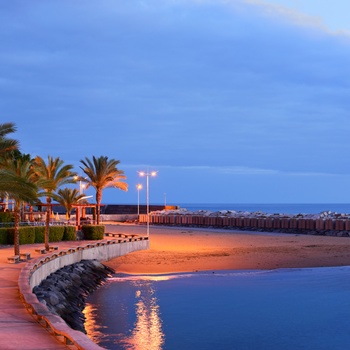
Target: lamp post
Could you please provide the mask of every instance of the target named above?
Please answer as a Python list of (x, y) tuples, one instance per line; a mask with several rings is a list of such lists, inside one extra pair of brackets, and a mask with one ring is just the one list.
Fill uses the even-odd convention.
[(79, 180), (79, 194), (83, 194), (83, 191), (85, 187), (85, 184), (82, 183), (81, 178), (80, 176), (74, 176), (75, 181), (76, 180)]
[(149, 177), (152, 176), (152, 177), (156, 176), (157, 172), (156, 171), (148, 172), (141, 171), (140, 173), (139, 171), (139, 175), (142, 177), (146, 176), (146, 204), (147, 222), (147, 236), (149, 236)]
[(140, 197), (140, 190), (142, 189), (142, 185), (141, 184), (137, 184), (136, 186), (138, 194), (138, 202), (137, 213), (138, 217), (140, 213), (139, 213)]
[[(79, 193), (81, 196), (84, 192), (84, 189), (86, 186), (82, 181), (82, 177), (80, 176), (74, 176), (75, 181), (79, 180)], [(80, 209), (77, 205), (76, 210), (76, 226), (79, 226), (80, 222)], [(82, 207), (81, 212), (82, 217), (85, 217), (85, 208)], [(82, 200), (88, 198), (87, 196), (83, 197), (78, 200)], [(83, 178), (83, 179), (87, 179), (85, 178), (87, 177)], [(88, 196), (91, 197), (93, 196)]]

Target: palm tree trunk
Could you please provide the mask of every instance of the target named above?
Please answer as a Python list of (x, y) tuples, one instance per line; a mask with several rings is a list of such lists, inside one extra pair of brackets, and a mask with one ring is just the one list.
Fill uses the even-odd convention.
[(20, 207), (19, 203), (16, 202), (15, 204), (14, 215), (14, 255), (18, 255), (20, 254), (19, 239), (19, 231), (20, 213)]
[(97, 225), (101, 224), (100, 223), (100, 205), (102, 197), (102, 193), (99, 189), (97, 192), (96, 190), (96, 195), (97, 211), (96, 215), (97, 221)]
[(50, 225), (51, 209), (51, 198), (48, 197), (46, 202), (48, 205), (47, 204), (46, 215), (46, 219), (45, 232), (44, 239), (45, 247), (46, 251), (49, 251), (49, 229)]
[(32, 222), (34, 221), (33, 211), (33, 207), (34, 206), (30, 205), (29, 210), (30, 212), (29, 221)]

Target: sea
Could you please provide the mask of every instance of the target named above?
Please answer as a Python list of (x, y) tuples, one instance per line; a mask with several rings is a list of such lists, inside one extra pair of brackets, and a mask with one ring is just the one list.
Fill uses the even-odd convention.
[[(137, 275), (115, 274), (102, 286), (88, 297), (84, 312), (86, 319), (85, 327), (88, 335), (93, 341), (102, 347), (113, 350), (245, 350), (307, 350), (341, 350), (350, 349), (350, 332), (348, 328), (348, 322), (350, 315), (350, 266), (343, 267), (329, 267), (294, 269), (223, 271), (153, 275)], [(201, 205), (183, 203), (180, 206), (189, 210), (211, 210), (260, 211), (270, 213), (318, 213), (324, 211), (343, 213), (350, 213), (350, 204), (214, 204)]]

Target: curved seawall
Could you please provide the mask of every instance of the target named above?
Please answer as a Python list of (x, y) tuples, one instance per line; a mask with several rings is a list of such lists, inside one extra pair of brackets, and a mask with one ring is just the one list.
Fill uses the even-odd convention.
[(94, 343), (83, 333), (72, 329), (58, 316), (51, 313), (45, 305), (39, 302), (36, 296), (32, 291), (34, 287), (40, 284), (49, 275), (65, 266), (79, 262), (82, 260), (91, 260), (106, 261), (126, 254), (135, 251), (149, 249), (149, 241), (147, 237), (134, 237), (117, 241), (113, 239), (105, 241), (101, 241), (59, 251), (36, 259), (28, 263), (21, 271), (18, 282), (19, 290), (22, 300), (27, 309), (40, 324), (59, 339), (66, 344), (74, 345), (78, 349), (92, 350), (103, 349)]

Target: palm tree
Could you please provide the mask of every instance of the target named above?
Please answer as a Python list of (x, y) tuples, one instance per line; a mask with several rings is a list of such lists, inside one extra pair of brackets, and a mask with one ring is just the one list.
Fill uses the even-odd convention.
[(97, 223), (99, 226), (100, 220), (100, 207), (102, 196), (103, 189), (112, 187), (120, 189), (126, 191), (128, 190), (128, 184), (122, 181), (126, 179), (123, 171), (118, 169), (117, 166), (121, 161), (113, 159), (108, 160), (108, 157), (104, 156), (97, 158), (94, 155), (91, 161), (88, 157), (85, 157), (85, 160), (80, 160), (84, 167), (80, 167), (87, 176), (87, 179), (82, 177), (79, 179), (87, 183), (87, 187), (91, 186), (95, 188), (96, 192), (97, 214)]
[(69, 188), (65, 188), (63, 189), (59, 189), (57, 193), (52, 198), (65, 207), (67, 216), (69, 220), (70, 218), (71, 212), (73, 208), (73, 206), (79, 202), (82, 202), (82, 199), (86, 197), (85, 196), (84, 194), (80, 194), (78, 190)]
[(44, 192), (39, 193), (39, 197), (45, 196), (47, 208), (46, 209), (46, 215), (45, 234), (44, 238), (45, 244), (45, 249), (49, 251), (49, 230), (51, 211), (51, 207), (52, 197), (54, 193), (60, 186), (71, 183), (75, 183), (74, 177), (76, 174), (70, 170), (74, 167), (71, 165), (64, 165), (64, 162), (58, 157), (54, 159), (50, 156), (48, 156), (47, 164), (44, 159), (38, 156), (34, 160), (33, 165), (33, 169), (38, 185)]
[(24, 189), (26, 185), (26, 181), (22, 181), (21, 179), (18, 179), (17, 175), (12, 172), (8, 171), (3, 163), (10, 156), (10, 152), (18, 149), (20, 143), (16, 140), (12, 139), (8, 137), (8, 134), (15, 132), (16, 128), (14, 123), (4, 123), (0, 125), (0, 197), (4, 197), (6, 195), (15, 195), (21, 193)]
[(31, 188), (26, 188), (30, 182), (26, 179), (22, 178), (18, 176), (8, 169), (4, 168), (4, 164), (2, 164), (0, 170), (0, 197), (7, 195), (10, 197), (16, 196), (23, 197), (23, 200), (28, 197), (31, 197), (31, 192), (32, 192)]
[(31, 162), (25, 159), (20, 158), (15, 160), (8, 159), (7, 161), (3, 163), (4, 166), (10, 174), (12, 174), (22, 181), (25, 185), (22, 191), (18, 193), (11, 193), (11, 198), (15, 201), (14, 210), (14, 255), (19, 255), (20, 250), (19, 245), (19, 234), (20, 212), (21, 207), (25, 201), (27, 203), (32, 203), (37, 200), (37, 186), (32, 182)]
[(8, 138), (8, 134), (12, 133), (16, 131), (16, 127), (14, 123), (2, 123), (4, 124), (0, 124), (0, 157), (2, 158), (11, 151), (18, 149), (19, 145), (18, 141), (14, 139)]

